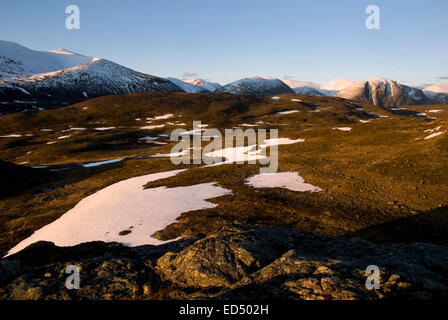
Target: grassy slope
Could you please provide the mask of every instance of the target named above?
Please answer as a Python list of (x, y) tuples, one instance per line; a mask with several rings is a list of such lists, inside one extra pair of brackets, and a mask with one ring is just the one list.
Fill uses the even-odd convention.
[[(212, 200), (220, 205), (216, 208), (185, 213), (179, 219), (179, 223), (173, 224), (156, 235), (163, 239), (213, 231), (226, 224), (240, 223), (285, 225), (304, 230), (336, 235), (355, 235), (378, 241), (428, 241), (447, 244), (445, 234), (448, 228), (447, 210), (448, 180), (448, 134), (426, 140), (418, 139), (429, 135), (423, 131), (442, 125), (442, 130), (448, 130), (448, 111), (436, 114), (437, 119), (414, 118), (391, 113), (371, 105), (358, 104), (364, 111), (355, 110), (355, 105), (338, 98), (310, 97), (295, 95), (281, 95), (280, 101), (247, 96), (220, 94), (207, 95), (175, 93), (150, 93), (97, 98), (72, 106), (56, 110), (12, 114), (0, 117), (0, 135), (23, 134), (21, 138), (0, 138), (0, 160), (16, 163), (28, 162), (24, 166), (50, 165), (64, 170), (33, 169), (49, 179), (32, 181), (0, 198), (0, 251), (4, 252), (37, 229), (54, 220), (71, 208), (84, 197), (106, 186), (124, 179), (149, 173), (177, 169), (168, 159), (158, 158), (131, 159), (123, 162), (88, 169), (72, 166), (78, 163), (169, 152), (173, 144), (163, 138), (156, 141), (169, 144), (139, 143), (138, 138), (148, 135), (167, 134), (179, 126), (167, 126), (152, 130), (140, 130), (140, 126), (179, 121), (187, 124), (186, 129), (190, 131), (193, 120), (200, 120), (211, 128), (226, 129), (244, 123), (265, 122), (260, 128), (279, 128), (279, 137), (304, 138), (305, 142), (279, 147), (279, 171), (298, 171), (305, 181), (321, 187), (324, 191), (317, 193), (302, 193), (281, 189), (254, 189), (243, 184), (247, 177), (258, 172), (258, 165), (227, 165), (189, 170), (172, 178), (151, 183), (147, 187), (189, 185), (201, 182), (215, 181), (232, 190), (234, 194)], [(70, 127), (117, 127), (108, 131), (87, 130), (63, 132)], [(144, 118), (173, 113), (175, 117), (146, 124)], [(390, 117), (375, 119), (368, 123), (360, 123), (359, 119), (369, 119), (367, 112), (373, 112)], [(274, 112), (291, 109), (300, 110), (297, 114), (278, 115)], [(26, 181), (30, 175), (26, 167), (16, 173)], [(341, 126), (354, 128), (349, 132), (343, 132), (332, 128)], [(446, 106), (424, 106), (425, 110), (434, 109), (447, 110)], [(53, 132), (41, 132), (43, 128), (53, 129)], [(68, 138), (57, 140), (62, 135), (72, 135)], [(303, 102), (292, 102), (292, 97)], [(50, 145), (45, 143), (58, 141)]]

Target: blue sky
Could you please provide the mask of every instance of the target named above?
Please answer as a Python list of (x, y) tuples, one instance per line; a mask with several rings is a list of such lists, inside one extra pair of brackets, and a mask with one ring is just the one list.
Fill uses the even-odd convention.
[[(297, 0), (136, 0), (44, 0), (40, 1), (18, 0), (0, 0), (0, 39), (13, 41), (36, 50), (46, 50), (62, 48), (88, 55), (105, 58), (142, 72), (165, 77), (170, 76), (181, 78), (184, 73), (196, 73), (198, 77), (225, 83), (248, 76), (270, 76), (282, 79), (286, 77), (322, 83), (341, 77), (358, 80), (376, 77), (390, 78), (411, 85), (435, 83), (448, 83), (448, 0), (413, 1), (409, 0), (340, 0), (336, 1), (312, 0), (305, 1)], [(372, 3), (381, 9), (381, 29), (373, 31), (365, 29), (365, 8)], [(72, 4), (78, 5), (81, 12), (81, 30), (67, 30), (65, 26), (65, 7)]]

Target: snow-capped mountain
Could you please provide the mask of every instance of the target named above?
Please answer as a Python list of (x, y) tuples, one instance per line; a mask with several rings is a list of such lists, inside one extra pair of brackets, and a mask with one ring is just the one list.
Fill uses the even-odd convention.
[(436, 93), (444, 93), (448, 94), (448, 84), (435, 84), (433, 85), (432, 85), (423, 89), (424, 91), (428, 91)]
[(176, 85), (184, 90), (185, 92), (190, 93), (209, 93), (212, 92), (204, 87), (189, 83), (186, 82), (182, 80), (176, 78), (168, 77), (167, 79)]
[(282, 81), (289, 86), (298, 94), (313, 96), (332, 96), (342, 89), (346, 87), (355, 83), (355, 81), (347, 79), (342, 78), (338, 78), (330, 81), (326, 84), (319, 84), (307, 81), (287, 80)]
[[(162, 91), (169, 92), (183, 92), (184, 90), (174, 84), (169, 80), (141, 73), (104, 59), (87, 57), (60, 50), (48, 53), (31, 50), (24, 47), (7, 42), (0, 42), (0, 55), (4, 53), (8, 55), (0, 57), (4, 64), (0, 66), (0, 72), (4, 75), (0, 80), (0, 101), (4, 110), (8, 105), (18, 109), (31, 105), (44, 106), (59, 106), (76, 103), (89, 98), (112, 94)], [(61, 67), (65, 67), (55, 71), (39, 72), (43, 70), (50, 70)]]
[(183, 79), (184, 82), (201, 87), (202, 87), (210, 91), (211, 92), (213, 92), (220, 88), (221, 86), (219, 83), (206, 81), (206, 80), (195, 78), (196, 79), (184, 80)]
[(334, 79), (329, 82), (325, 84), (320, 84), (307, 81), (287, 80), (283, 80), (284, 84), (285, 83), (293, 89), (300, 87), (310, 87), (316, 89), (320, 89), (322, 93), (328, 93), (336, 92), (343, 89), (348, 86), (354, 84), (356, 81), (343, 78), (336, 78), (338, 79)]
[(430, 86), (423, 89), (424, 94), (434, 102), (432, 103), (439, 104), (448, 104), (448, 84), (435, 84)]
[(318, 89), (313, 88), (308, 86), (301, 86), (293, 89), (293, 90), (296, 94), (300, 94), (310, 96), (325, 96), (328, 95), (322, 92)]
[(349, 86), (354, 84), (356, 81), (343, 78), (336, 78), (338, 79), (334, 79), (327, 83), (319, 86), (319, 89), (334, 91), (339, 91)]
[(360, 102), (371, 103), (383, 107), (394, 107), (402, 105), (415, 105), (430, 104), (432, 102), (420, 89), (406, 86), (401, 84), (396, 81), (379, 78), (377, 79), (373, 79), (357, 82), (339, 91), (335, 96)]
[(9, 78), (23, 76), (28, 76), (41, 73), (51, 72), (76, 66), (84, 63), (91, 62), (93, 58), (78, 54), (62, 49), (45, 52), (32, 50), (13, 42), (0, 40), (0, 78)]
[(279, 79), (267, 78), (255, 77), (251, 77), (238, 80), (225, 85), (215, 91), (216, 92), (225, 92), (235, 94), (252, 94), (262, 96), (268, 96), (285, 93), (295, 93), (292, 89)]
[(316, 89), (319, 89), (321, 85), (319, 84), (307, 81), (289, 80), (281, 80), (291, 88), (294, 89), (300, 87), (304, 87), (304, 86)]

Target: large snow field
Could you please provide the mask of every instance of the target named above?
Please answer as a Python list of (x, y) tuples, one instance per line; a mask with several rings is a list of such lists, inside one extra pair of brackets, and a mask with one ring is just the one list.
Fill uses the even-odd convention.
[(155, 232), (164, 228), (175, 221), (184, 212), (215, 207), (216, 205), (205, 200), (225, 195), (231, 194), (231, 190), (215, 186), (215, 182), (204, 183), (185, 187), (166, 188), (162, 187), (147, 189), (142, 188), (146, 183), (174, 176), (184, 170), (176, 170), (165, 172), (155, 173), (129, 179), (111, 185), (81, 200), (78, 204), (55, 221), (38, 230), (9, 251), (8, 255), (13, 254), (38, 241), (52, 241), (58, 246), (72, 246), (82, 243), (93, 241), (118, 242), (129, 246), (152, 245), (158, 245), (166, 242), (151, 237)]

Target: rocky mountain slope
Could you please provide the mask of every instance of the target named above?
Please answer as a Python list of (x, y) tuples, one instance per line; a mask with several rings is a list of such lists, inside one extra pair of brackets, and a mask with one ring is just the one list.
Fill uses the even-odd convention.
[(392, 80), (384, 79), (372, 79), (365, 81), (360, 81), (339, 91), (335, 96), (355, 101), (374, 104), (383, 107), (394, 107), (402, 105), (417, 105), (430, 104), (433, 102), (427, 97), (426, 97), (422, 90), (406, 86)]
[(0, 79), (0, 112), (28, 109), (40, 107), (44, 108), (68, 105), (95, 97), (113, 94), (162, 91), (169, 92), (183, 92), (183, 90), (168, 80), (138, 72), (104, 59), (87, 57), (60, 50), (52, 52), (40, 52), (31, 50), (13, 43), (5, 42), (0, 42), (0, 60), (3, 61), (1, 67), (3, 78)]
[[(129, 248), (116, 244), (88, 243), (69, 248), (59, 248), (48, 242), (36, 243), (18, 254), (0, 261), (0, 299), (190, 299), (207, 298), (223, 300), (232, 299), (244, 300), (267, 299), (337, 300), (358, 299), (366, 300), (389, 299), (448, 299), (448, 247), (426, 244), (405, 244), (399, 243), (378, 245), (359, 239), (347, 239), (302, 232), (286, 228), (243, 226), (228, 226), (206, 237), (186, 239), (156, 247), (148, 246)], [(64, 272), (68, 265), (77, 265), (80, 269), (80, 290), (67, 290), (64, 285), (68, 275)], [(366, 288), (366, 267), (373, 264), (380, 268), (380, 290), (370, 290)]]
[(235, 94), (251, 94), (261, 96), (269, 96), (278, 94), (291, 93), (295, 93), (292, 89), (279, 79), (266, 78), (256, 77), (251, 77), (238, 80), (225, 85), (217, 89), (216, 92), (223, 92)]

